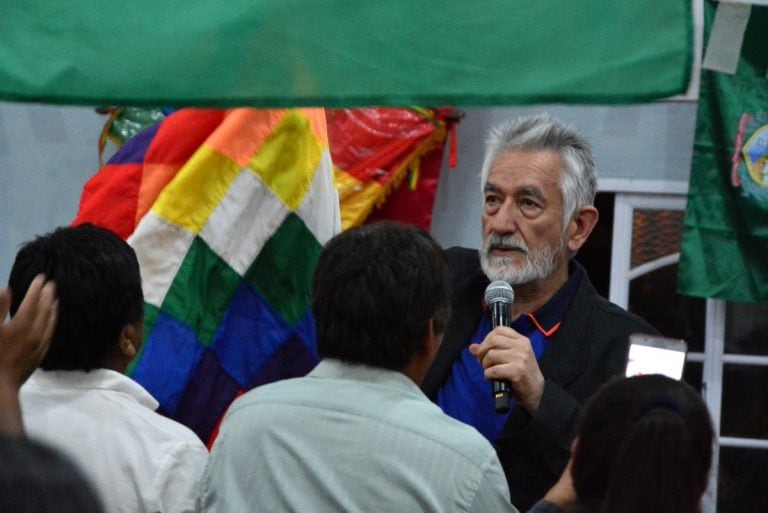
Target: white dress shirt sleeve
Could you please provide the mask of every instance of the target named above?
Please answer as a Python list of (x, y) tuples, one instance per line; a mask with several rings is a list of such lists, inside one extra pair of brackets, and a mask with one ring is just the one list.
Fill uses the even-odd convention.
[(498, 512), (509, 513), (519, 513), (517, 509), (510, 501), (508, 485), (505, 476), (498, 458), (494, 455), (488, 462), (483, 471), (478, 488), (473, 501), (468, 511), (471, 513), (494, 513)]
[(202, 443), (181, 443), (168, 454), (153, 484), (152, 497), (152, 509), (151, 513), (191, 513), (195, 511), (195, 503), (200, 487), (202, 477), (208, 459), (209, 453)]

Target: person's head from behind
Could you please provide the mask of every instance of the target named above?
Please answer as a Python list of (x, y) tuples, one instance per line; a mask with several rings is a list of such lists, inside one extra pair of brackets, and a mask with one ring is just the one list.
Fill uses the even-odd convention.
[(48, 352), (39, 366), (47, 370), (90, 370), (96, 368), (111, 368), (121, 372), (138, 350), (142, 342), (143, 298), (138, 262), (134, 250), (112, 231), (89, 224), (73, 227), (62, 227), (26, 243), (18, 252), (11, 270), (9, 281), (13, 299), (10, 309), (11, 315), (15, 314), (34, 277), (40, 273), (55, 281), (58, 299), (58, 320)]
[(544, 279), (567, 264), (569, 257), (575, 254), (587, 239), (597, 221), (597, 212), (593, 206), (597, 183), (594, 158), (589, 143), (574, 130), (549, 116), (543, 115), (516, 119), (498, 126), (490, 133), (481, 174), (481, 184), (483, 196), (483, 242), (480, 253), (482, 267), (489, 279), (506, 281), (512, 284), (521, 284)]
[[(317, 327), (317, 343), (320, 356), (403, 372), (416, 360), (421, 368), (430, 364), (446, 326), (450, 312), (449, 281), (449, 268), (443, 251), (425, 231), (415, 227), (389, 222), (380, 222), (346, 230), (329, 241), (321, 254), (314, 274), (312, 308)], [(410, 375), (416, 382), (423, 377)]]
[(713, 429), (707, 408), (699, 393), (686, 383), (656, 374), (619, 379), (608, 384), (591, 399), (584, 413), (572, 465), (573, 484), (580, 501), (594, 511), (631, 513), (635, 512), (660, 511), (667, 513), (694, 513), (698, 511), (701, 497), (706, 489), (712, 457)]
[(18, 513), (98, 513), (103, 511), (94, 489), (76, 466), (57, 451), (33, 440), (0, 436), (0, 511)]

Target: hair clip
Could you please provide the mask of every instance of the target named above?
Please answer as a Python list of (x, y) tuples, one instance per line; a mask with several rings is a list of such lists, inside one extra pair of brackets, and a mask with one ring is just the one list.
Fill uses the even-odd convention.
[(652, 397), (647, 400), (636, 417), (635, 420), (639, 419), (647, 415), (653, 410), (660, 409), (664, 409), (672, 411), (680, 415), (682, 412), (678, 404), (670, 398), (666, 397), (656, 396), (657, 397)]

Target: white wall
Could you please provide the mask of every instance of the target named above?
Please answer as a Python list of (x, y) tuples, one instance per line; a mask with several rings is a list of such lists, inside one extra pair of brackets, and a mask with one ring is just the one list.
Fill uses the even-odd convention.
[(459, 163), (455, 169), (443, 168), (436, 197), (432, 233), (443, 246), (463, 245), (475, 248), (480, 245), (480, 217), (481, 197), (479, 177), (486, 135), (491, 127), (505, 120), (519, 116), (547, 112), (580, 131), (592, 145), (596, 156), (600, 190), (616, 190), (616, 186), (632, 188), (658, 187), (657, 192), (669, 191), (669, 183), (684, 186), (688, 183), (695, 123), (696, 104), (691, 102), (661, 102), (652, 104), (628, 106), (573, 106), (553, 105), (509, 108), (467, 109), (465, 119), (457, 126)]
[(98, 168), (98, 138), (106, 117), (95, 113), (94, 109), (0, 102), (0, 217), (2, 224), (0, 231), (0, 284), (5, 284), (15, 255), (20, 244), (59, 225), (70, 224), (76, 213), (83, 184)]
[[(507, 118), (544, 111), (549, 112), (583, 132), (595, 148), (602, 185), (608, 177), (657, 181), (688, 182), (695, 113), (695, 103), (663, 102), (649, 105), (633, 106), (566, 106), (558, 105), (510, 108), (463, 109), (466, 115), (457, 128), (459, 156), (457, 169), (443, 169), (436, 199), (432, 231), (442, 246), (462, 245), (477, 248), (480, 241), (480, 196), (478, 176), (483, 154), (483, 142), (490, 127)], [(15, 254), (21, 243), (60, 225), (69, 224), (76, 214), (83, 183), (98, 169), (98, 138), (106, 117), (98, 114), (92, 108), (0, 103), (0, 218), (4, 222), (0, 234), (0, 283), (5, 283)]]

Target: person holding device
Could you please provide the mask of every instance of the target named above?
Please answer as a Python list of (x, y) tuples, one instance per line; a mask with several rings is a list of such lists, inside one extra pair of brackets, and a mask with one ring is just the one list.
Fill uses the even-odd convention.
[[(477, 428), (495, 445), (505, 471), (513, 503), (523, 511), (536, 502), (559, 477), (569, 458), (569, 449), (584, 402), (607, 380), (625, 371), (628, 339), (632, 333), (658, 333), (649, 323), (599, 296), (581, 265), (573, 257), (587, 241), (599, 217), (594, 204), (597, 182), (593, 154), (587, 142), (575, 131), (549, 116), (532, 116), (502, 124), (491, 133), (480, 177), (483, 195), (482, 231), (483, 239), (481, 249), (451, 248), (447, 250), (453, 274), (452, 313), (444, 340), (421, 388), (449, 414)], [(482, 302), (490, 281), (505, 281), (514, 289), (510, 326), (500, 325), (493, 329)], [(510, 383), (511, 407), (509, 413), (497, 413), (489, 381)]]
[(714, 432), (710, 415), (700, 393), (684, 382), (659, 374), (650, 374), (614, 380), (601, 389), (589, 402), (579, 428), (578, 438), (573, 443), (571, 461), (558, 482), (528, 513), (560, 513), (572, 511), (583, 513), (637, 513), (654, 512), (677, 513), (699, 513), (702, 497), (707, 487), (712, 457)]

